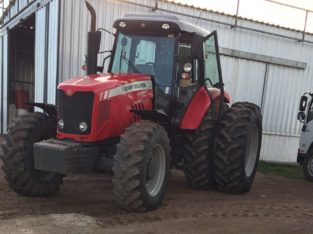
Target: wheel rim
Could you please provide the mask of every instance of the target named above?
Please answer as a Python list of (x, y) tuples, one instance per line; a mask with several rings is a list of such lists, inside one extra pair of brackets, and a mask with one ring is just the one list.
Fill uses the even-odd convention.
[(307, 166), (308, 172), (310, 175), (311, 176), (313, 177), (313, 157), (311, 157), (308, 162)]
[(158, 194), (160, 191), (162, 187), (164, 181), (165, 175), (165, 169), (166, 165), (165, 154), (164, 150), (162, 146), (158, 144), (157, 144), (155, 145), (154, 145), (149, 156), (147, 164), (146, 175), (146, 189), (150, 196), (154, 196)]
[(247, 177), (250, 177), (254, 170), (257, 157), (259, 140), (259, 134), (258, 129), (256, 125), (254, 125), (247, 141), (247, 145), (245, 157), (245, 172)]

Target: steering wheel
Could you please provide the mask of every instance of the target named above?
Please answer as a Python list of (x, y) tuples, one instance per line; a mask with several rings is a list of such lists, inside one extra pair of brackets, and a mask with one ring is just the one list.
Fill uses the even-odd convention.
[(150, 66), (154, 67), (154, 63), (152, 62), (148, 62), (144, 64), (147, 65), (152, 65)]

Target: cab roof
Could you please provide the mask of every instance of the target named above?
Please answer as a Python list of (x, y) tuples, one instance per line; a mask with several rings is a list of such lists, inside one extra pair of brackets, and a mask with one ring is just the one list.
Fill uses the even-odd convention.
[[(189, 23), (176, 16), (170, 15), (159, 15), (153, 14), (155, 15), (139, 14), (127, 14), (122, 17), (115, 20), (113, 27), (121, 31), (136, 32), (138, 29), (138, 32), (148, 31), (153, 32), (164, 32), (177, 33), (181, 32), (194, 33), (199, 35), (203, 37), (207, 36), (210, 32), (195, 25)], [(169, 27), (167, 29), (166, 23)]]

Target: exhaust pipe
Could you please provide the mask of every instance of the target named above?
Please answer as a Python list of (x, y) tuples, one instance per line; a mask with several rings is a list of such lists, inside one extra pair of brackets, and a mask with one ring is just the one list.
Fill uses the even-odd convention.
[(98, 70), (97, 61), (98, 54), (100, 49), (101, 37), (101, 32), (97, 31), (96, 30), (96, 13), (94, 7), (90, 4), (88, 0), (85, 0), (86, 5), (89, 12), (90, 12), (91, 18), (91, 25), (90, 30), (88, 33), (88, 38), (87, 59), (87, 75), (96, 74)]

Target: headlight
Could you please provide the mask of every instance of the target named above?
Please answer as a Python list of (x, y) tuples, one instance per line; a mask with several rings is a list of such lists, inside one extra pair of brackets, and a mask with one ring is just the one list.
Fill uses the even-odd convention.
[(125, 28), (126, 26), (126, 22), (122, 21), (120, 23), (119, 21), (119, 25), (121, 28)]
[(64, 129), (64, 123), (63, 119), (60, 119), (58, 122), (58, 128), (60, 129)]
[(190, 72), (192, 70), (192, 66), (191, 63), (188, 63), (184, 64), (183, 68), (184, 72)]
[(168, 30), (170, 27), (170, 25), (166, 23), (164, 23), (163, 25), (162, 23), (162, 28), (166, 30)]
[(85, 132), (88, 128), (88, 126), (86, 122), (81, 122), (79, 125), (79, 127), (80, 131)]

